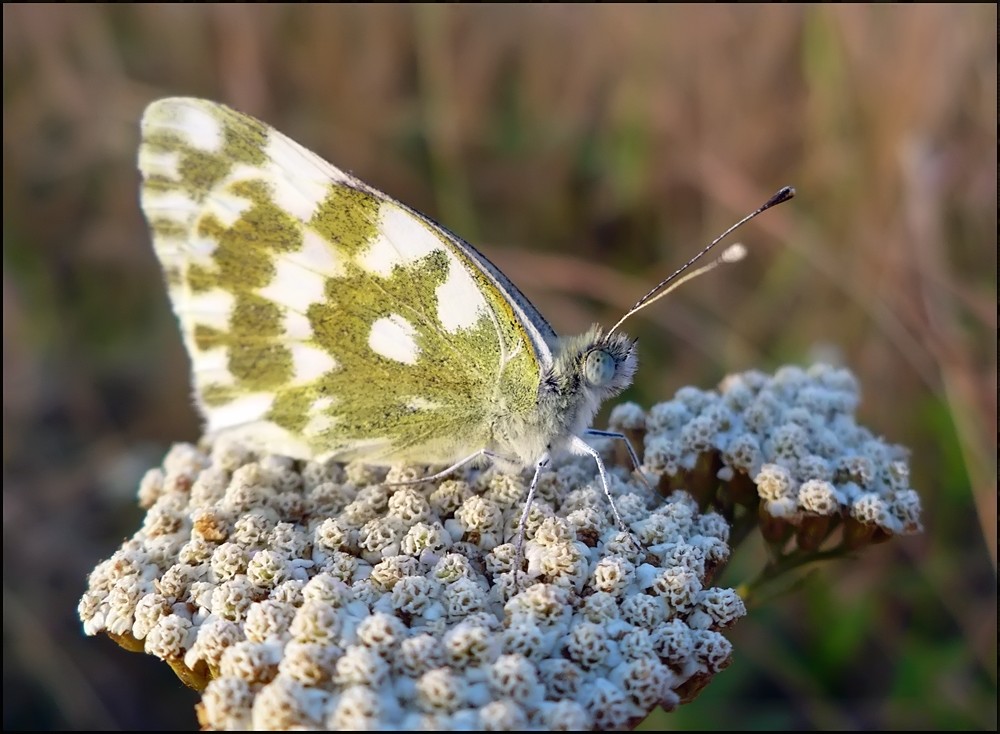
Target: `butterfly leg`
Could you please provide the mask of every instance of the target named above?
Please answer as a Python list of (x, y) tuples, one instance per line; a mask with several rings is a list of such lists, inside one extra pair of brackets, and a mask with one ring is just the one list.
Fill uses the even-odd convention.
[(607, 438), (622, 440), (627, 450), (633, 465), (633, 469), (642, 483), (648, 490), (653, 491), (645, 475), (642, 471), (640, 462), (637, 453), (628, 437), (624, 434), (619, 432), (605, 431), (594, 429), (587, 429), (585, 433), (588, 436)]
[(495, 461), (499, 460), (503, 461), (505, 457), (487, 449), (481, 449), (455, 463), (447, 468), (432, 475), (415, 479), (386, 483), (386, 486), (398, 486), (430, 482), (445, 478), (460, 468), (472, 462), (481, 457), (485, 457)]
[(517, 574), (523, 560), (523, 546), (525, 541), (526, 531), (526, 525), (539, 477), (540, 473), (550, 462), (550, 458), (547, 453), (540, 458), (536, 464), (534, 474), (530, 484), (524, 508), (521, 515), (519, 526), (518, 535), (515, 546), (515, 559), (513, 569), (513, 577), (515, 590), (517, 587)]
[(621, 516), (612, 497), (606, 469), (599, 452), (578, 436), (574, 436), (567, 447), (574, 453), (587, 455), (593, 458), (597, 465), (604, 491), (608, 500), (614, 517), (620, 529), (627, 534), (630, 540), (637, 550), (641, 550), (642, 546), (637, 541)]

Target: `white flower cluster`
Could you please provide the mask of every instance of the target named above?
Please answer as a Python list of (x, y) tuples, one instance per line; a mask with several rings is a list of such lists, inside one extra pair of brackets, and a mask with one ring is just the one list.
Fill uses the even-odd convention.
[(717, 392), (686, 387), (678, 391), (673, 400), (653, 406), (647, 413), (634, 404), (619, 405), (611, 415), (611, 425), (634, 436), (644, 436), (644, 471), (661, 479), (661, 487), (683, 486), (705, 504), (713, 504), (719, 483), (725, 484), (729, 503), (745, 500), (740, 491), (749, 489), (766, 515), (797, 527), (817, 518), (840, 518), (854, 527), (869, 528), (879, 537), (921, 532), (919, 495), (910, 487), (906, 450), (887, 443), (856, 423), (853, 415), (859, 401), (858, 383), (849, 371), (818, 364), (808, 370), (786, 366), (772, 376), (754, 370), (725, 378)]
[(728, 525), (718, 513), (702, 513), (688, 493), (652, 494), (619, 468), (609, 473), (617, 508), (643, 546), (642, 552), (616, 527), (591, 461), (569, 459), (543, 475), (528, 517), (522, 570), (514, 575), (515, 539), (526, 493), (524, 477), (472, 470), (435, 483), (398, 484), (419, 475), (411, 468), (380, 470), (358, 464), (304, 463), (273, 456), (256, 456), (237, 445), (218, 442), (204, 451), (180, 444), (141, 483), (138, 499), (147, 512), (142, 528), (92, 574), (78, 610), (87, 634), (105, 632), (130, 649), (141, 649), (168, 662), (186, 682), (204, 691), (197, 714), (206, 729), (623, 729), (633, 725), (659, 704), (668, 710), (692, 698), (730, 660), (731, 646), (721, 632), (746, 612), (734, 590), (709, 586), (714, 571), (729, 558)]

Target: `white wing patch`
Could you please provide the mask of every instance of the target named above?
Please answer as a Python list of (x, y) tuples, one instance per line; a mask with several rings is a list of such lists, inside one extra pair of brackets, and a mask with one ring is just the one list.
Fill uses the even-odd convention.
[(166, 191), (147, 190), (142, 192), (142, 201), (143, 209), (150, 215), (158, 214), (180, 222), (190, 221), (201, 209), (200, 205), (182, 190)]
[(217, 153), (221, 152), (223, 145), (223, 126), (214, 114), (211, 107), (201, 104), (160, 104), (157, 109), (159, 115), (156, 121), (158, 127), (178, 135), (191, 145), (206, 152)]
[(486, 315), (487, 305), (478, 287), (454, 256), (449, 252), (450, 259), (453, 260), (446, 281), (436, 288), (438, 319), (447, 332), (453, 333), (462, 328), (470, 327), (477, 323), (482, 316)]
[(336, 404), (334, 397), (326, 396), (315, 400), (309, 409), (309, 417), (307, 422), (303, 429), (303, 434), (309, 438), (321, 438), (337, 425), (337, 420), (326, 412)]
[[(279, 158), (272, 157), (263, 170), (270, 185), (274, 203), (290, 214), (305, 222), (310, 220), (329, 193), (330, 178), (312, 168), (303, 169), (303, 174), (313, 175), (299, 175), (294, 180), (289, 178), (286, 172), (290, 152), (287, 147), (277, 145), (276, 135), (272, 133), (268, 154), (283, 156)], [(279, 142), (289, 143), (287, 139)], [(257, 177), (262, 174), (258, 170)]]
[(206, 199), (203, 205), (204, 214), (215, 217), (224, 227), (229, 228), (233, 226), (252, 205), (251, 201), (244, 197), (238, 196), (224, 190), (219, 190), (213, 196)]
[(368, 340), (369, 347), (375, 352), (385, 358), (412, 365), (417, 362), (420, 350), (414, 338), (416, 331), (411, 323), (398, 314), (393, 314), (388, 317), (379, 318), (373, 325)]
[[(331, 183), (349, 184), (353, 180), (350, 176), (276, 130), (270, 128), (264, 152), (267, 160), (263, 169), (266, 173), (266, 179), (271, 184), (275, 204), (307, 223), (328, 195)], [(261, 171), (255, 171), (256, 177), (260, 177)]]
[(229, 319), (233, 309), (235, 299), (231, 293), (220, 289), (200, 293), (191, 293), (184, 302), (177, 304), (177, 312), (181, 313), (193, 323), (209, 327), (219, 331), (226, 331), (229, 327)]
[(292, 357), (295, 383), (300, 384), (308, 384), (338, 367), (336, 360), (327, 352), (319, 348), (301, 344), (295, 344), (290, 347)]
[(180, 171), (181, 157), (179, 151), (156, 151), (142, 146), (139, 155), (139, 168), (148, 176), (158, 176), (179, 182), (181, 178)]
[(342, 277), (345, 273), (344, 263), (339, 259), (336, 250), (322, 237), (310, 227), (305, 227), (303, 231), (303, 241), (301, 251), (284, 255), (285, 260), (298, 264), (303, 268), (328, 277)]
[(288, 341), (307, 341), (313, 338), (314, 334), (313, 327), (307, 316), (303, 313), (289, 309), (287, 309), (283, 317), (283, 321), (284, 333)]
[(261, 296), (304, 314), (312, 304), (325, 302), (326, 279), (332, 273), (323, 273), (318, 269), (325, 263), (309, 263), (309, 253), (299, 252), (276, 258), (274, 264), (275, 274), (270, 283), (258, 291)]
[(378, 236), (358, 259), (358, 264), (367, 271), (382, 277), (390, 277), (395, 266), (407, 266), (437, 251), (447, 251), (440, 238), (412, 215), (391, 202), (383, 202), (379, 209)]
[(262, 416), (268, 413), (273, 404), (275, 397), (274, 393), (265, 393), (260, 392), (241, 395), (222, 405), (215, 406), (205, 410), (207, 432), (214, 432), (259, 421)]
[[(228, 367), (228, 354), (225, 348), (219, 347), (204, 351), (192, 351), (192, 358), (193, 371), (196, 375), (198, 384), (225, 387), (235, 385), (235, 379)], [(197, 355), (196, 360), (193, 355)]]

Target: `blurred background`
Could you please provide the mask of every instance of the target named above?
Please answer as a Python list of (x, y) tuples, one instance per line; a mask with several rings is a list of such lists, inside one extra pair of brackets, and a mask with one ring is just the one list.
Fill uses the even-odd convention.
[(735, 662), (693, 703), (670, 715), (655, 714), (642, 726), (652, 729), (995, 729), (997, 725), (997, 14), (996, 5), (458, 6), (3, 5), (3, 728), (194, 730), (196, 694), (181, 685), (164, 663), (82, 634), (75, 610), (89, 571), (139, 528), (136, 483), (173, 441), (197, 439), (185, 358), (137, 202), (137, 122), (146, 103), (167, 95), (203, 95), (248, 112), (474, 242), (516, 282), (562, 334), (613, 321), (646, 290), (785, 183), (797, 186), (798, 197), (743, 229), (749, 260), (701, 279), (632, 320), (627, 330), (640, 339), (641, 369), (628, 398), (650, 405), (687, 384), (710, 389), (728, 372), (826, 360), (852, 368), (864, 390), (858, 422), (912, 450), (913, 483), (924, 499), (926, 533), (869, 549), (861, 559), (827, 566), (794, 593), (756, 610), (731, 632)]

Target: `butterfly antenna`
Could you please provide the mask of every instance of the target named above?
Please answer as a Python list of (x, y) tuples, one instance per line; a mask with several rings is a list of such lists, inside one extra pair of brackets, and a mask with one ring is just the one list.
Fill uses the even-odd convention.
[(608, 335), (616, 331), (621, 324), (632, 315), (674, 290), (685, 282), (709, 271), (721, 264), (736, 262), (742, 259), (746, 253), (746, 248), (741, 244), (735, 244), (725, 250), (713, 261), (693, 271), (687, 272), (721, 241), (734, 231), (768, 209), (791, 199), (795, 194), (795, 189), (786, 185), (772, 196), (761, 206), (731, 226), (676, 271), (657, 285), (643, 297), (608, 331)]

